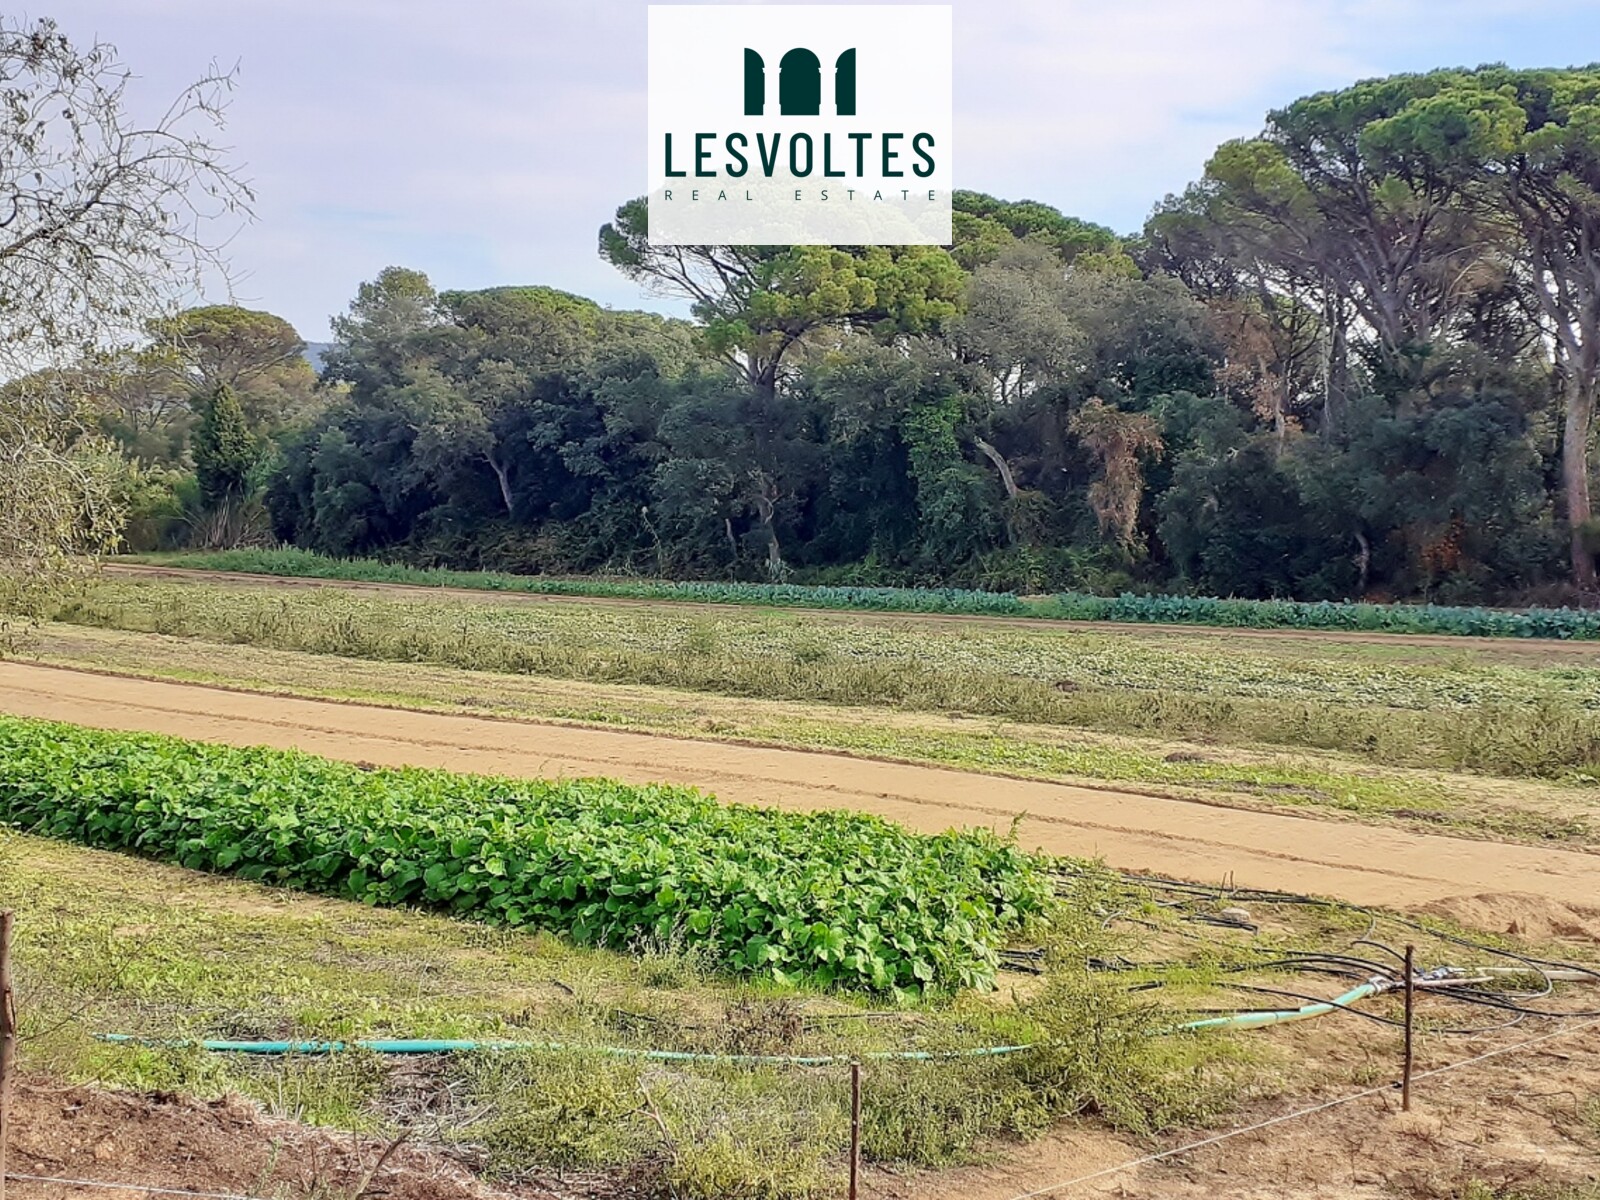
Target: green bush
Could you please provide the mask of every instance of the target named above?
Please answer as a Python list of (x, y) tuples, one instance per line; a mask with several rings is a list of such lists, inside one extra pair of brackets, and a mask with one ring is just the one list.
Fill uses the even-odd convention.
[(629, 949), (652, 939), (705, 947), (719, 967), (880, 991), (945, 989), (988, 984), (1003, 939), (1046, 909), (1051, 891), (1041, 863), (986, 830), (923, 836), (873, 816), (849, 813), (794, 814), (719, 803), (694, 789), (660, 785), (630, 786), (607, 780), (521, 781), (416, 769), (366, 769), (295, 752), (221, 747), (170, 738), (0, 717), (0, 822), (43, 835), (170, 859), (189, 867), (382, 904), (424, 905), (495, 923), (565, 932), (580, 942)]

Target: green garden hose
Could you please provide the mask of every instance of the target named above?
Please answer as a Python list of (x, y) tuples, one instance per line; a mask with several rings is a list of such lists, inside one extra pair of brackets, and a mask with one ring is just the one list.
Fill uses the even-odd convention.
[(261, 1055), (324, 1055), (354, 1050), (397, 1055), (526, 1050), (580, 1052), (607, 1056), (641, 1058), (659, 1061), (822, 1066), (861, 1060), (939, 1061), (971, 1057), (996, 1057), (1030, 1050), (1032, 1045), (1007, 1045), (948, 1051), (886, 1051), (849, 1055), (796, 1056), (700, 1053), (623, 1047), (596, 1047), (557, 1042), (525, 1042), (490, 1040), (364, 1039), (349, 1041), (259, 1041), (146, 1039), (124, 1034), (100, 1034), (97, 1039), (109, 1043), (151, 1045), (173, 1048), (197, 1048), (209, 1051)]
[[(862, 1060), (885, 1061), (935, 1061), (1011, 1055), (1033, 1049), (1035, 1044), (1006, 1045), (947, 1051), (882, 1051), (851, 1055), (800, 1056), (704, 1053), (621, 1047), (597, 1047), (558, 1042), (446, 1039), (361, 1039), (350, 1041), (309, 1041), (177, 1040), (147, 1039), (125, 1034), (99, 1034), (98, 1039), (107, 1043), (153, 1045), (174, 1048), (197, 1048), (212, 1052), (258, 1055), (325, 1055), (355, 1050), (381, 1054), (404, 1055), (523, 1050), (584, 1053), (661, 1061), (803, 1066), (823, 1066)], [(1248, 1012), (1194, 1021), (1174, 1027), (1172, 1032), (1224, 1028), (1255, 1028), (1325, 1015), (1382, 991), (1380, 984), (1368, 982), (1331, 1001), (1306, 1005), (1298, 1009), (1267, 1012)]]
[(1247, 1012), (1188, 1022), (1176, 1028), (1183, 1030), (1194, 1030), (1228, 1028), (1255, 1028), (1320, 1016), (1348, 1007), (1357, 1001), (1374, 995), (1385, 989), (1377, 983), (1369, 982), (1357, 987), (1331, 1001), (1309, 1004), (1297, 1009), (1265, 1012)]

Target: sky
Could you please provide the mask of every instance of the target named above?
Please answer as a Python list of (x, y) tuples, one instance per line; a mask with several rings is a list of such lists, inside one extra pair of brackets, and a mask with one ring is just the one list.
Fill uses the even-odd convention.
[[(359, 284), (390, 264), (423, 269), (439, 289), (539, 283), (587, 295), (609, 306), (682, 312), (681, 303), (643, 291), (597, 257), (596, 233), (620, 203), (646, 190), (645, 2), (636, 0), (58, 0), (26, 15), (53, 17), (74, 41), (109, 40), (135, 74), (129, 106), (153, 115), (216, 61), (239, 72), (224, 139), (255, 194), (254, 217), (229, 242), (235, 301), (282, 315), (312, 342), (328, 338), (328, 317), (344, 311)], [(1012, 199), (1035, 199), (1124, 233), (1138, 229), (1154, 203), (1196, 178), (1217, 143), (1258, 131), (1266, 112), (1301, 95), (1392, 72), (1496, 62), (1522, 67), (1600, 62), (1600, 0), (955, 0), (955, 184)]]

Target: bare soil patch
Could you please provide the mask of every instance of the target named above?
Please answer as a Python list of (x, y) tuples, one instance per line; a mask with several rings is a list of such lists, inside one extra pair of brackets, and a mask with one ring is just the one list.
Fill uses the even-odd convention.
[[(1600, 944), (1600, 906), (1562, 903), (1538, 895), (1485, 893), (1451, 898), (1422, 906), (1417, 911), (1424, 914), (1438, 916), (1468, 927), (1543, 942), (1565, 942), (1592, 947)], [(1596, 878), (1595, 895), (1600, 899), (1600, 878)]]
[[(21, 1200), (61, 1200), (66, 1197), (142, 1196), (152, 1186), (280, 1200), (497, 1200), (527, 1197), (556, 1197), (560, 1200), (630, 1200), (639, 1194), (624, 1180), (589, 1178), (527, 1180), (508, 1190), (487, 1184), (464, 1165), (429, 1148), (311, 1127), (263, 1115), (255, 1105), (236, 1096), (205, 1102), (169, 1093), (114, 1092), (32, 1078), (16, 1088), (8, 1170), (14, 1177), (7, 1194)], [(43, 1182), (26, 1176), (132, 1185), (125, 1189)]]

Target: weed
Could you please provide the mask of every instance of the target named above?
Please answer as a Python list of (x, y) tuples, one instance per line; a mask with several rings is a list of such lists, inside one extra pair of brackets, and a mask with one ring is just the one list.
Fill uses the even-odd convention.
[(535, 1164), (561, 1169), (618, 1166), (647, 1153), (652, 1144), (651, 1128), (642, 1118), (637, 1068), (624, 1060), (596, 1055), (501, 1052), (468, 1056), (459, 1061), (469, 1106), (483, 1115), (458, 1133), (488, 1149), (491, 1169), (511, 1170)]
[[(951, 1049), (1029, 1040), (1039, 1033), (1031, 1008), (978, 997), (895, 1009), (893, 1020), (869, 1020), (855, 1002), (803, 991), (785, 993), (713, 976), (679, 985), (645, 985), (634, 958), (511, 932), (486, 943), (467, 921), (309, 897), (0, 830), (0, 904), (20, 910), (17, 956), (26, 1066), (76, 1080), (210, 1097), (241, 1091), (281, 1114), (388, 1135), (425, 1112), (429, 1135), (486, 1157), (492, 1173), (514, 1177), (545, 1170), (614, 1172), (690, 1200), (800, 1200), (837, 1189), (848, 1131), (848, 1072), (844, 1067), (790, 1068), (658, 1063), (589, 1051), (504, 1050), (456, 1056), (423, 1065), (425, 1095), (400, 1101), (396, 1073), (418, 1068), (367, 1055), (243, 1060), (164, 1043), (161, 1039), (216, 1035), (473, 1037), (567, 1044), (858, 1055), (897, 1048)], [(988, 1137), (1036, 1133), (1060, 1113), (1054, 1105), (1139, 1084), (1158, 1097), (1188, 1081), (1163, 1077), (1163, 1053), (1102, 1037), (1103, 1061), (1078, 1060), (1067, 1089), (1054, 1060), (981, 1059), (926, 1063), (867, 1060), (864, 1115), (868, 1157), (882, 1163), (945, 1163), (970, 1158)], [(1090, 908), (1059, 925), (1063, 961), (1103, 944), (1102, 915)], [(1138, 904), (1103, 874), (1086, 871), (1071, 884), (1070, 904)], [(155, 1044), (107, 1045), (92, 1035), (105, 1030), (143, 1034)], [(1131, 1101), (1127, 1110), (1148, 1125), (1180, 1109), (1143, 1110)], [(1147, 1065), (1136, 1072), (1122, 1063), (1125, 1053)]]

